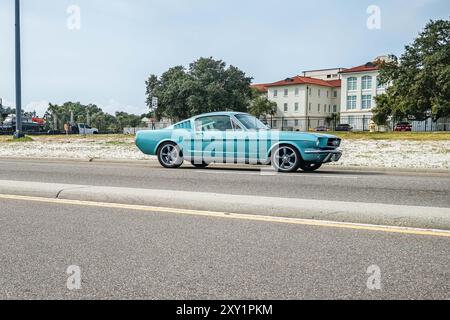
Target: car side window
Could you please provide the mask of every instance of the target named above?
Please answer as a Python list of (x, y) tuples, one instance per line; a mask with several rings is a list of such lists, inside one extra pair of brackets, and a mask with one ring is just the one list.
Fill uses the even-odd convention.
[(233, 130), (236, 131), (244, 131), (243, 127), (234, 120), (230, 120), (232, 121)]
[(207, 116), (209, 117), (204, 117), (196, 119), (195, 123), (196, 131), (204, 132), (207, 131), (224, 131), (233, 130), (233, 129), (230, 116)]

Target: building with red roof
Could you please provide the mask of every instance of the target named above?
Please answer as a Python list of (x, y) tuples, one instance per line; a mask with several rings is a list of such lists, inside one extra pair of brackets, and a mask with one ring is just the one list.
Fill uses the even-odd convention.
[(355, 130), (367, 130), (373, 115), (372, 110), (376, 105), (375, 96), (385, 93), (386, 88), (378, 83), (379, 71), (379, 61), (387, 61), (387, 57), (382, 56), (377, 58), (372, 62), (350, 68), (340, 68), (322, 69), (305, 71), (298, 75), (271, 83), (257, 84), (251, 86), (257, 90), (267, 95), (268, 99), (277, 103), (277, 111), (272, 120), (272, 127), (281, 129), (305, 131), (319, 127), (326, 127), (333, 130), (339, 115), (341, 123), (352, 125)]
[(341, 82), (339, 72), (346, 69), (340, 68), (328, 69), (307, 71), (299, 75), (281, 80), (273, 83), (256, 84), (251, 87), (267, 94), (268, 99), (277, 103), (277, 111), (275, 116), (271, 120), (272, 127), (285, 130), (296, 130), (305, 131), (322, 126), (331, 127), (329, 120), (337, 116), (340, 109), (340, 100)]
[(347, 69), (340, 72), (342, 83), (341, 110), (341, 123), (346, 124), (350, 124), (354, 130), (368, 130), (370, 122), (373, 116), (372, 110), (376, 107), (375, 97), (386, 92), (386, 87), (380, 84), (378, 80), (379, 76), (379, 61), (386, 60), (386, 57), (379, 57), (373, 61), (365, 64)]

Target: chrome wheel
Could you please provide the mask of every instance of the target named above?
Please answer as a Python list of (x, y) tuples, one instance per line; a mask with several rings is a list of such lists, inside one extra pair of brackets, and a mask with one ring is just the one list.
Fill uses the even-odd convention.
[(173, 143), (167, 143), (163, 145), (159, 148), (158, 154), (158, 158), (161, 165), (167, 168), (176, 168), (180, 167), (183, 162), (183, 158), (179, 147)]
[(297, 150), (292, 147), (288, 146), (281, 146), (273, 152), (272, 160), (272, 164), (274, 168), (278, 171), (283, 172), (292, 172), (297, 171), (300, 163), (300, 156)]

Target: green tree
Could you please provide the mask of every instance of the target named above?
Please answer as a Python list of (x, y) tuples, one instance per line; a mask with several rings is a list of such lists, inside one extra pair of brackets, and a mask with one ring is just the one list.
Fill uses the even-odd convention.
[[(71, 113), (73, 113), (73, 120), (77, 123), (86, 123), (89, 115), (91, 126), (98, 128), (101, 131), (115, 131), (119, 132), (123, 130), (124, 127), (138, 127), (141, 123), (141, 117), (137, 115), (129, 114), (125, 112), (117, 112), (115, 116), (104, 112), (99, 107), (94, 104), (83, 105), (80, 103), (67, 102), (62, 105), (50, 104), (47, 110), (45, 117), (47, 120), (47, 125), (49, 129), (62, 130), (64, 126), (64, 124), (70, 122), (71, 118)], [(57, 123), (55, 128), (55, 118)]]
[(410, 45), (406, 46), (404, 54), (399, 59), (393, 55), (391, 62), (381, 62), (380, 81), (385, 84), (391, 84), (386, 94), (376, 98), (377, 106), (374, 112), (382, 117), (390, 116), (401, 118), (412, 116), (419, 120), (423, 120), (432, 116), (434, 120), (450, 116), (450, 20), (438, 20), (429, 22), (414, 42)]
[(122, 130), (127, 127), (130, 127), (135, 128), (140, 126), (142, 121), (142, 120), (141, 116), (125, 113), (127, 112), (116, 112), (116, 114), (115, 118), (120, 129), (121, 130)]
[(121, 131), (120, 125), (119, 125), (117, 120), (114, 116), (107, 113), (101, 112), (97, 112), (99, 113), (94, 114), (91, 119), (91, 125), (96, 128), (100, 131), (112, 131), (117, 132)]
[(270, 115), (272, 116), (276, 114), (277, 103), (271, 101), (264, 95), (258, 95), (252, 100), (249, 111), (253, 115), (259, 118), (262, 117)]
[(159, 103), (156, 113), (157, 118), (167, 117), (176, 121), (188, 118), (194, 115), (208, 112), (232, 110), (235, 111), (247, 111), (249, 106), (252, 95), (250, 87), (252, 78), (246, 77), (244, 72), (233, 66), (227, 67), (225, 62), (211, 58), (202, 58), (190, 64), (188, 71), (182, 66), (173, 67), (166, 72), (159, 79), (156, 75), (151, 75), (146, 83), (147, 106), (151, 107), (153, 97), (158, 97)]
[(15, 113), (15, 109), (13, 109), (9, 107), (0, 106), (0, 122), (2, 122), (7, 115)]

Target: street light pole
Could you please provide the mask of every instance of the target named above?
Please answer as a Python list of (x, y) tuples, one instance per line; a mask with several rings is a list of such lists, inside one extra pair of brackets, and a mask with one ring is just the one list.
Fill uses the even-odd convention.
[(16, 131), (14, 135), (15, 138), (19, 138), (23, 137), (22, 128), (22, 108), (21, 85), (21, 48), (20, 44), (21, 40), (20, 29), (20, 0), (15, 0), (15, 60), (16, 82)]

